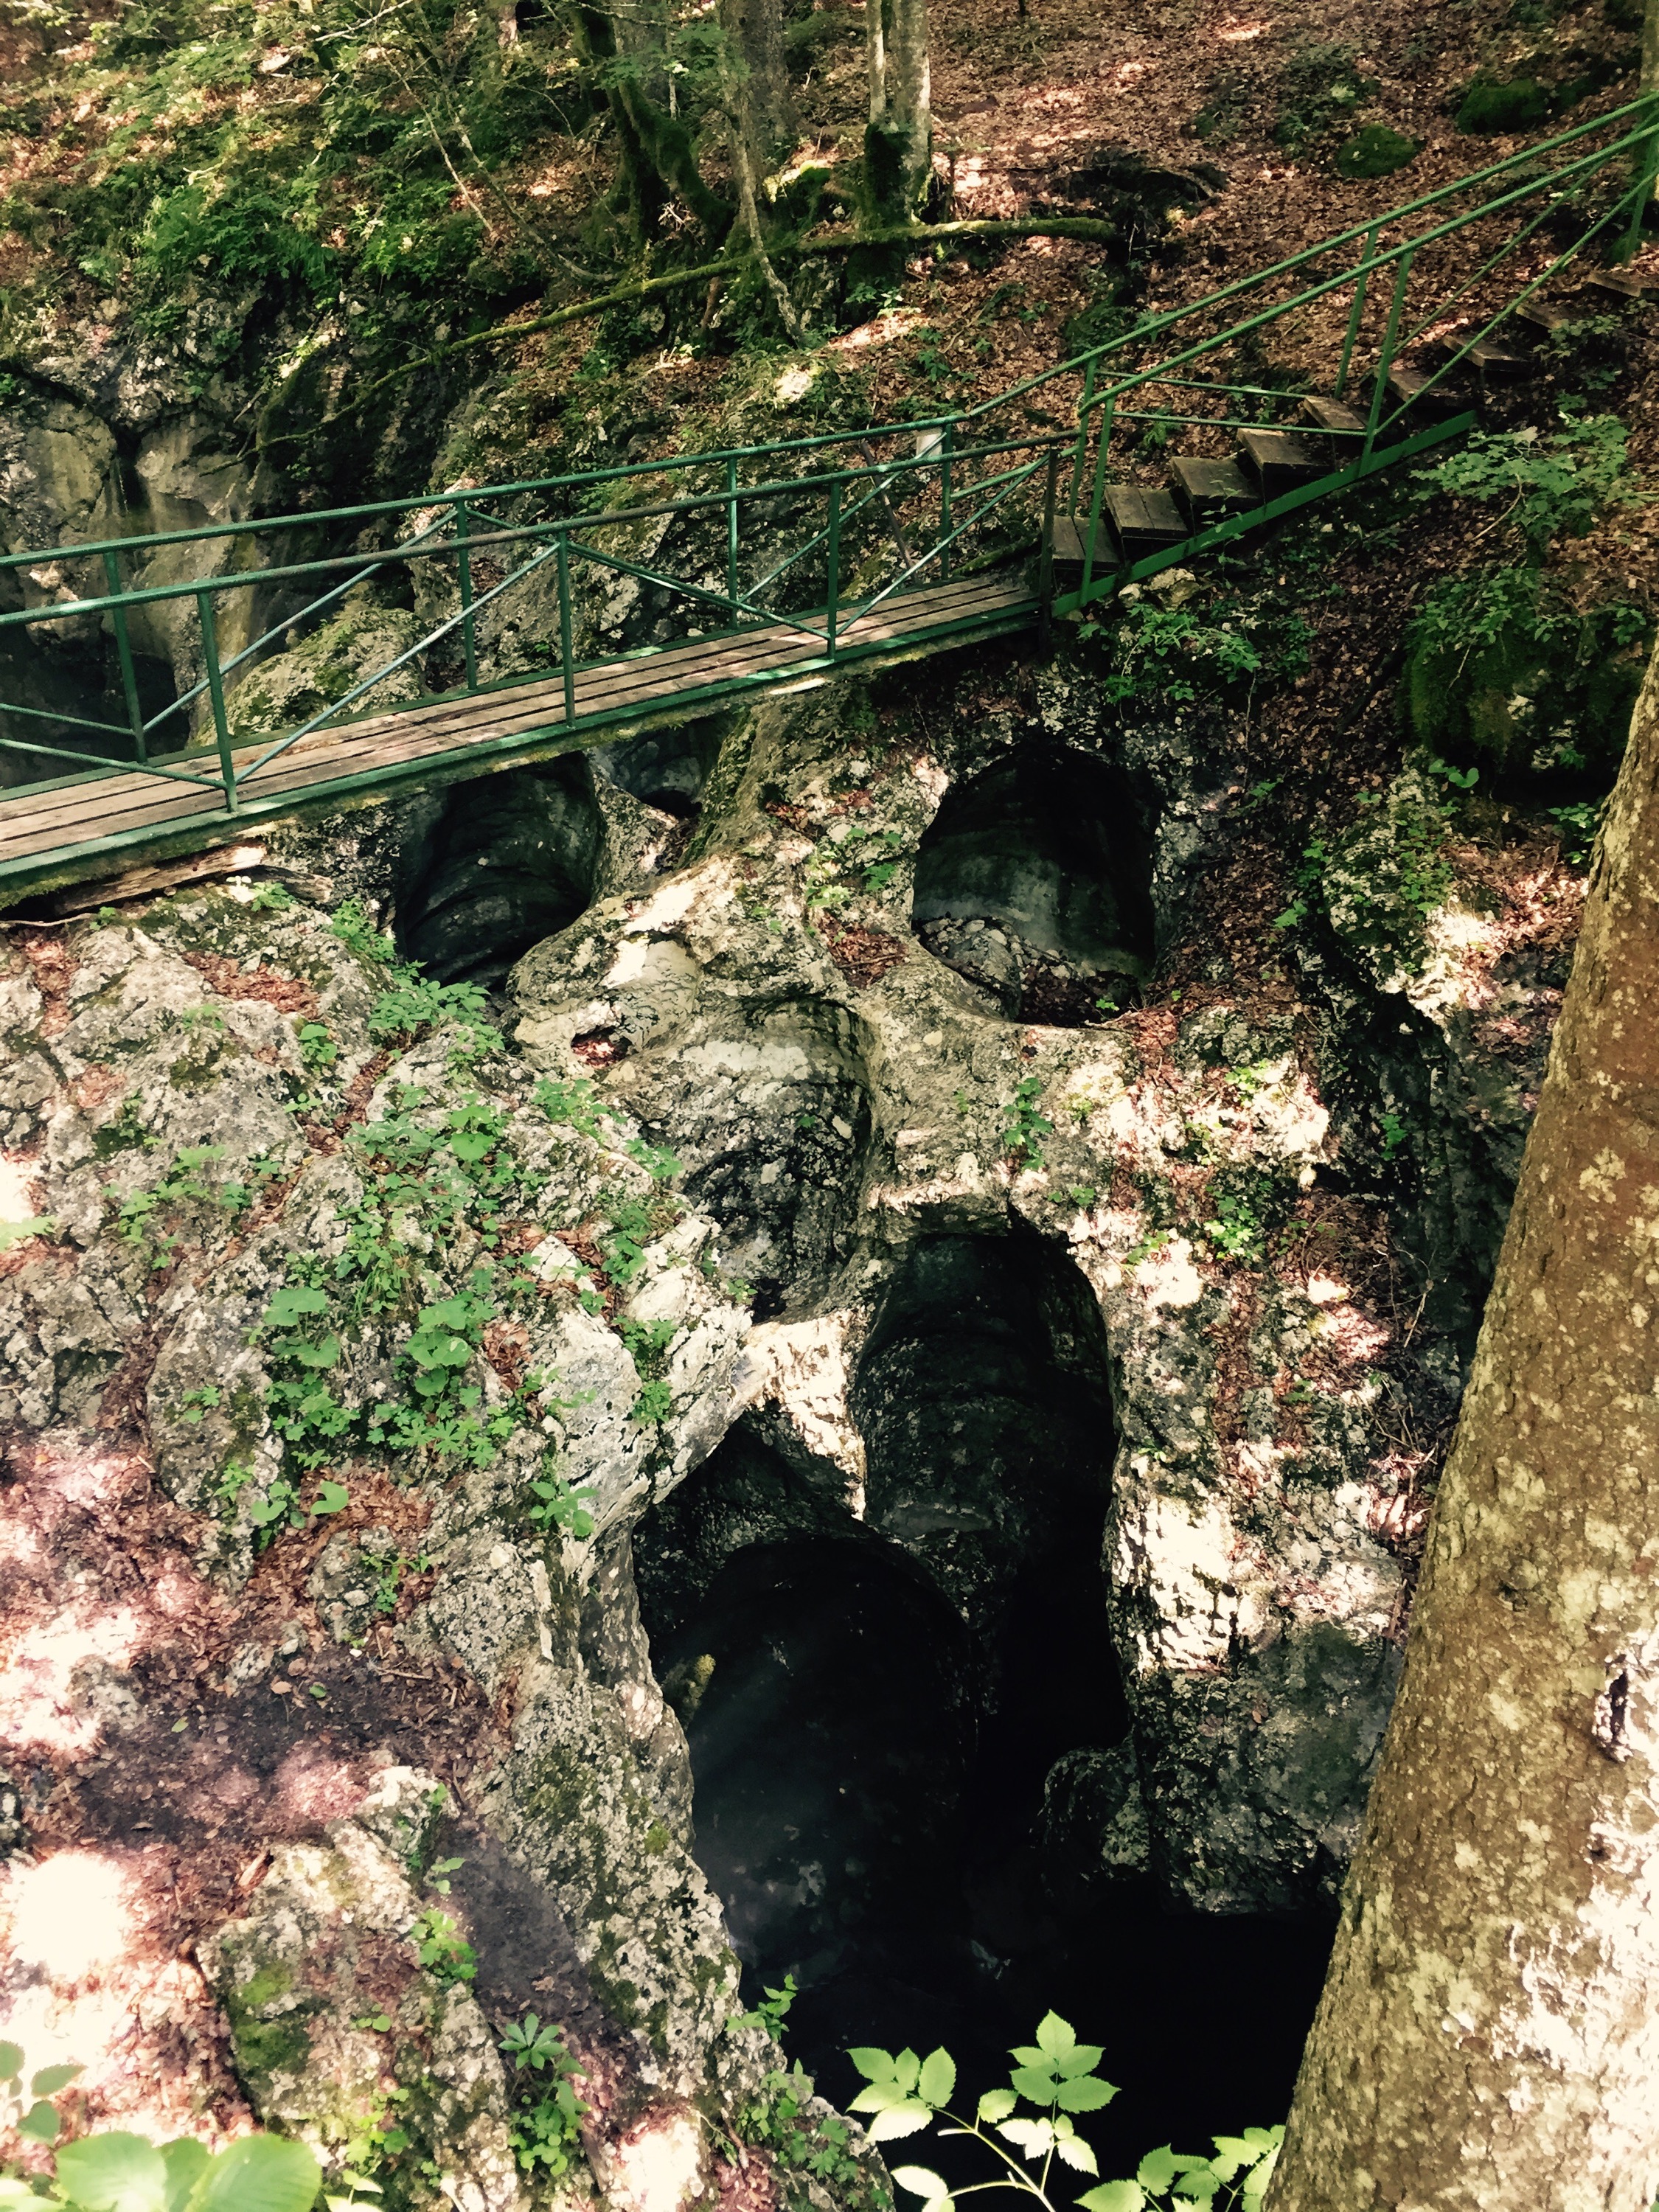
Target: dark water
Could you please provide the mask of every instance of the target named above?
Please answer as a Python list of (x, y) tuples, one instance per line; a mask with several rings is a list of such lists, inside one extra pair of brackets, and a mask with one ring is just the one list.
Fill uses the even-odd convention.
[[(1123, 2094), (1085, 2126), (1110, 2178), (1159, 2142), (1202, 2148), (1207, 2136), (1282, 2119), (1322, 1974), (1329, 1930), (1324, 1924), (1167, 1914), (1147, 1887), (1121, 1883), (1058, 1899), (1036, 1834), (1043, 1775), (1058, 1753), (1080, 1741), (1109, 1742), (1125, 1724), (1121, 1699), (1079, 1687), (1110, 1680), (1091, 1553), (1069, 1590), (1046, 1574), (1008, 1607), (995, 1716), (975, 1713), (975, 1669), (959, 1618), (899, 1548), (870, 1537), (757, 1544), (729, 1561), (699, 1610), (656, 1653), (660, 1672), (695, 1653), (714, 1662), (687, 1728), (696, 1780), (696, 1855), (725, 1902), (750, 2001), (792, 1971), (800, 1985), (785, 2042), (837, 2103), (857, 2092), (848, 2045), (951, 2048), (972, 2095), (1006, 2078), (1006, 2053), (1051, 2006), (1106, 2051), (1102, 2070)], [(930, 2136), (906, 2148), (963, 2180), (975, 2148), (939, 2150)]]

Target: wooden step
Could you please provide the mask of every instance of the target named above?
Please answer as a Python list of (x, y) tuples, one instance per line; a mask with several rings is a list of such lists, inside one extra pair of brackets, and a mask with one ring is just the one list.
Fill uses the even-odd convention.
[[(1053, 526), (1053, 560), (1057, 569), (1080, 569), (1084, 566), (1087, 529), (1086, 518), (1057, 517)], [(1109, 571), (1116, 567), (1118, 556), (1108, 532), (1101, 531), (1095, 554), (1096, 569)]]
[(1133, 561), (1181, 544), (1190, 532), (1172, 497), (1165, 491), (1115, 486), (1105, 489), (1104, 507), (1125, 558)]
[(1659, 274), (1615, 270), (1597, 271), (1588, 278), (1588, 287), (1620, 301), (1647, 301), (1659, 297)]
[(1327, 474), (1327, 463), (1309, 444), (1294, 434), (1283, 430), (1251, 428), (1239, 432), (1238, 445), (1245, 461), (1261, 484), (1264, 497), (1270, 499)]
[(1593, 311), (1585, 302), (1534, 298), (1522, 304), (1516, 311), (1516, 320), (1535, 332), (1547, 337)]
[(1246, 512), (1260, 504), (1260, 496), (1234, 462), (1181, 456), (1171, 462), (1170, 471), (1178, 499), (1186, 510), (1194, 527), (1206, 527), (1235, 514)]
[(1346, 404), (1322, 395), (1310, 395), (1303, 400), (1300, 410), (1303, 421), (1312, 428), (1328, 434), (1344, 446), (1364, 434), (1366, 418)]
[(1531, 354), (1515, 346), (1488, 338), (1476, 341), (1468, 349), (1466, 357), (1484, 377), (1495, 381), (1516, 382), (1528, 380), (1537, 374), (1537, 362)]
[(1443, 380), (1431, 386), (1428, 373), (1412, 368), (1397, 365), (1390, 370), (1387, 380), (1388, 393), (1395, 406), (1410, 408), (1426, 419), (1443, 419), (1457, 413), (1464, 404)]

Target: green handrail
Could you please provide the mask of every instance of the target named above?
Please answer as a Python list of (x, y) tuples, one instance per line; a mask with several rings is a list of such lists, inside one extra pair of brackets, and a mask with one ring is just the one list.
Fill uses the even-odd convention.
[[(943, 581), (956, 573), (964, 543), (1043, 471), (1038, 618), (1097, 599), (1149, 565), (1103, 561), (1101, 532), (1115, 428), (1121, 421), (1220, 429), (1249, 428), (1237, 402), (1261, 401), (1261, 422), (1296, 394), (1197, 368), (1310, 302), (1354, 288), (1332, 386), (1340, 397), (1356, 371), (1372, 275), (1392, 271), (1388, 305), (1352, 459), (1309, 486), (1193, 534), (1171, 557), (1188, 557), (1395, 462), (1473, 420), (1394, 439), (1409, 402), (1389, 408), (1389, 378), (1401, 355), (1534, 236), (1569, 189), (1633, 153), (1636, 177), (1557, 258), (1504, 301), (1426, 380), (1437, 386), (1534, 291), (1629, 210), (1636, 220), (1659, 168), (1659, 95), (1649, 93), (1234, 281), (969, 407), (906, 422), (619, 464), (608, 469), (413, 495), (348, 507), (0, 556), (0, 571), (41, 561), (97, 562), (101, 593), (0, 614), (0, 631), (69, 618), (104, 620), (113, 637), (126, 725), (0, 701), (0, 713), (131, 744), (131, 763), (7, 735), (0, 745), (106, 773), (115, 766), (220, 790), (231, 815), (249, 781), (305, 737), (356, 708), (392, 675), (432, 653), (459, 631), (465, 693), (480, 690), (481, 624), (503, 595), (555, 564), (564, 722), (578, 723), (572, 562), (639, 580), (724, 614), (735, 637), (745, 623), (786, 622), (796, 634), (823, 637), (826, 662), (837, 660), (859, 623), (930, 571)], [(421, 559), (454, 562), (456, 611), (297, 728), (237, 764), (226, 681), (296, 625), (313, 622), (359, 582)], [(187, 597), (197, 604), (204, 673), (155, 714), (143, 715), (130, 621), (134, 611)], [(1536, 199), (1537, 210), (1426, 315), (1408, 319), (1411, 286), (1425, 250), (1476, 222), (1514, 216)], [(418, 524), (405, 543), (259, 568), (235, 559), (237, 545), (277, 547), (283, 532), (410, 517)], [(222, 659), (216, 607), (224, 592), (319, 586), (318, 594)], [(230, 541), (229, 565), (203, 576), (124, 589), (122, 562), (164, 547)], [(779, 501), (810, 512), (796, 544), (745, 588), (742, 561), (745, 516)], [(681, 572), (588, 542), (597, 534), (665, 517), (691, 532)], [(216, 778), (152, 757), (150, 734), (206, 696), (212, 729), (208, 744), (186, 744), (182, 760), (217, 754)], [(1064, 445), (1070, 452), (1064, 507), (1074, 519), (1088, 487), (1079, 586), (1055, 599), (1053, 539)], [(1052, 387), (1074, 428), (1000, 437), (983, 435), (991, 416)], [(692, 470), (713, 471), (715, 488), (608, 507), (599, 495), (642, 479), (674, 483)], [(720, 521), (720, 589), (695, 536), (701, 517)], [(799, 604), (822, 556), (826, 602), (821, 609)], [(1164, 393), (1212, 396), (1225, 412), (1160, 404)], [(532, 520), (497, 520), (507, 501), (553, 507)], [(476, 562), (501, 556), (507, 572), (481, 592)], [(848, 557), (873, 580), (848, 600)], [(1170, 332), (1186, 333), (1167, 356), (1146, 358)], [(905, 440), (913, 450), (889, 455), (874, 448)], [(1361, 240), (1357, 261), (1328, 273)], [(936, 475), (937, 510), (924, 504)]]

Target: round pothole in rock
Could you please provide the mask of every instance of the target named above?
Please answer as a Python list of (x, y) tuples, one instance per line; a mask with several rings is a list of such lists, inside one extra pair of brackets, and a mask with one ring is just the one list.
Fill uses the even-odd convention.
[(995, 997), (1007, 1018), (1049, 1024), (1076, 1024), (1105, 1018), (1127, 1002), (1149, 972), (1153, 950), (1151, 830), (1126, 775), (1083, 754), (1048, 748), (1014, 753), (950, 789), (921, 842), (915, 872), (911, 927), (931, 952)]
[(514, 964), (535, 945), (570, 925), (591, 903), (604, 831), (588, 764), (578, 755), (550, 763), (509, 771), (453, 787), (410, 873), (413, 879), (398, 900), (399, 949), (438, 981), (498, 987)]
[(596, 774), (659, 811), (685, 818), (696, 815), (728, 727), (725, 718), (708, 718), (673, 724), (595, 749), (590, 756)]
[(727, 1036), (708, 1036), (681, 1051), (675, 1075), (692, 1079), (690, 1091), (676, 1093), (670, 1124), (672, 1146), (685, 1167), (683, 1188), (690, 1202), (714, 1218), (722, 1232), (718, 1255), (723, 1273), (752, 1286), (756, 1319), (764, 1320), (809, 1304), (850, 1249), (863, 1161), (872, 1127), (862, 1046), (855, 1024), (836, 1008), (793, 1001), (769, 1010)]
[[(875, 1310), (852, 1394), (868, 1462), (862, 1486), (826, 1463), (794, 1464), (741, 1427), (638, 1526), (633, 1555), (653, 1665), (685, 1727), (693, 1770), (696, 1855), (725, 1905), (751, 1998), (793, 1972), (801, 1987), (788, 2023), (788, 2048), (839, 2101), (856, 2094), (849, 2045), (952, 2049), (975, 2092), (1005, 2078), (1009, 2045), (1025, 2042), (1049, 2005), (1107, 2047), (1106, 2073), (1132, 2093), (1089, 2131), (1117, 2172), (1200, 2111), (1226, 2130), (1280, 2116), (1316, 1996), (1329, 1929), (1276, 1922), (1169, 1917), (1160, 1911), (1139, 1814), (1140, 1856), (1101, 1876), (1103, 1823), (1133, 1827), (1139, 1789), (1105, 1612), (1102, 1535), (1115, 1443), (1103, 1329), (1089, 1288), (1065, 1255), (1024, 1233), (921, 1240), (890, 1279)], [(1252, 2035), (1190, 2046), (1193, 1990), (1250, 1986)]]

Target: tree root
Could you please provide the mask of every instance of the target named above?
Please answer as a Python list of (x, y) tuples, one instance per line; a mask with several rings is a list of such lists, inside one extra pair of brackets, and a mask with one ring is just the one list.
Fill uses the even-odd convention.
[[(529, 320), (496, 325), (410, 359), (362, 389), (353, 404), (358, 407), (378, 392), (417, 371), (478, 347), (507, 343), (602, 313), (611, 308), (729, 277), (744, 267), (762, 268), (753, 252), (727, 255), (696, 267), (641, 279)], [(1117, 243), (1122, 235), (1117, 225), (1095, 217), (979, 219), (817, 235), (776, 242), (769, 248), (772, 259), (848, 252), (870, 246), (935, 244), (959, 240), (999, 241), (1046, 235), (1097, 243)]]

